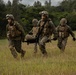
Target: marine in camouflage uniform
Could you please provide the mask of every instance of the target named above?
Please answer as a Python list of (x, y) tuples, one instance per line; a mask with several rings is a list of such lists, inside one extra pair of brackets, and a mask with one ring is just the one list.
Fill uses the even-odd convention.
[(22, 48), (21, 50), (22, 41), (24, 41), (25, 35), (24, 31), (22, 27), (18, 22), (14, 21), (14, 16), (12, 14), (8, 14), (7, 13), (6, 18), (8, 21), (8, 23), (6, 27), (7, 33), (7, 37), (9, 42), (9, 46), (11, 53), (15, 59), (16, 57), (17, 59), (17, 52), (20, 53), (21, 53), (21, 57), (24, 57), (25, 53), (25, 52)]
[(67, 22), (66, 18), (62, 18), (60, 21), (60, 25), (58, 25), (57, 29), (56, 27), (58, 39), (58, 48), (62, 51), (60, 52), (64, 52), (67, 41), (70, 34), (71, 34), (71, 37), (72, 35), (74, 42), (75, 40), (75, 36), (71, 29), (67, 24)]
[[(53, 32), (55, 34), (55, 27), (51, 19), (48, 17), (48, 12), (47, 11), (43, 11), (39, 13), (41, 15), (41, 20), (38, 22), (38, 26), (39, 26), (39, 31), (38, 31), (38, 34), (40, 32), (40, 35), (39, 35), (39, 47), (43, 55), (43, 56), (47, 56), (47, 51), (46, 51), (45, 45), (51, 35), (52, 35)], [(55, 40), (55, 35), (53, 39)], [(51, 40), (51, 37), (50, 40)], [(42, 29), (42, 28), (44, 28)], [(44, 25), (44, 26), (43, 26)], [(42, 31), (41, 30), (42, 30)], [(41, 31), (41, 32), (40, 31)]]
[[(32, 21), (33, 27), (29, 33), (30, 34), (27, 34), (25, 38), (27, 39), (25, 40), (30, 40), (35, 39), (36, 35), (38, 31), (38, 25), (37, 27), (38, 20), (37, 19), (33, 19)], [(34, 53), (37, 53), (37, 43), (36, 41), (34, 48)]]

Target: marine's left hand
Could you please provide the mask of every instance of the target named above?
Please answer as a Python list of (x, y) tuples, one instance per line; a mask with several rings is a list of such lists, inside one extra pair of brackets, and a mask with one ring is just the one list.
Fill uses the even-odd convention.
[(73, 38), (73, 42), (74, 40), (75, 42), (76, 38)]

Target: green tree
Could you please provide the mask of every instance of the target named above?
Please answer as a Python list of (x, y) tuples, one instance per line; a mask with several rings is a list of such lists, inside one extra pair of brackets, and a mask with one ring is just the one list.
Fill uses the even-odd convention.
[(5, 25), (3, 21), (4, 21), (5, 15), (6, 14), (5, 11), (5, 5), (3, 0), (0, 0), (0, 38), (5, 35)]
[(12, 7), (12, 4), (10, 0), (8, 0), (7, 4), (6, 5), (6, 13), (9, 14), (7, 13), (12, 13), (12, 9), (11, 11)]
[(62, 11), (68, 11), (69, 12), (76, 11), (76, 0), (63, 0), (60, 4), (60, 5), (62, 9)]
[(12, 13), (15, 17), (16, 20), (19, 20), (19, 11), (18, 6), (19, 0), (13, 0), (12, 9)]
[(35, 7), (41, 7), (42, 5), (40, 1), (35, 1), (33, 5)]
[(68, 21), (68, 23), (72, 29), (72, 30), (76, 30), (76, 12), (71, 12), (73, 13), (69, 13), (67, 17)]
[(51, 0), (47, 1), (45, 1), (44, 6), (46, 11), (51, 12)]

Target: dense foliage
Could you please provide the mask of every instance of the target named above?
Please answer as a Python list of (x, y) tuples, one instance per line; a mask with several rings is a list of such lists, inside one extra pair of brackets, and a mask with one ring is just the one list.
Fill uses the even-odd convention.
[(1, 0), (0, 1), (0, 37), (2, 37), (6, 36), (6, 26), (7, 22), (5, 18), (5, 15), (8, 13), (12, 13), (15, 17), (15, 19), (19, 21), (24, 28), (26, 33), (28, 33), (28, 32), (32, 27), (32, 20), (33, 18), (37, 18), (39, 21), (40, 17), (39, 12), (43, 10), (47, 10), (49, 12), (49, 16), (53, 21), (56, 27), (58, 25), (60, 20), (62, 17), (66, 17), (68, 21), (68, 26), (69, 24), (72, 28), (72, 30), (76, 30), (76, 0), (64, 0), (57, 6), (51, 6), (51, 2), (45, 1), (44, 5), (42, 5), (40, 1), (35, 1), (33, 5), (32, 6), (28, 5), (21, 4), (19, 0), (13, 0), (13, 3), (12, 3), (8, 0), (8, 3), (7, 4), (3, 2), (5, 1)]

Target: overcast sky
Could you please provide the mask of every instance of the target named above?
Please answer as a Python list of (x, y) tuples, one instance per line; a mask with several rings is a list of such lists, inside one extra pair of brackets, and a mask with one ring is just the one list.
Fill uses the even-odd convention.
[[(21, 4), (22, 3), (25, 4), (34, 5), (32, 4), (36, 1), (40, 1), (43, 5), (45, 1), (50, 1), (48, 0), (22, 0)], [(55, 6), (59, 4), (57, 3), (59, 3), (64, 0), (51, 0), (53, 6), (54, 5)], [(3, 0), (7, 3), (8, 0)], [(13, 0), (9, 0), (11, 1)]]

